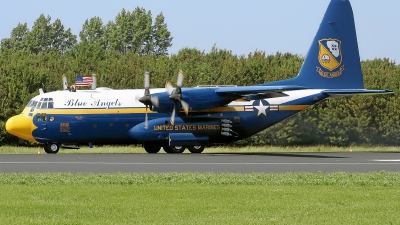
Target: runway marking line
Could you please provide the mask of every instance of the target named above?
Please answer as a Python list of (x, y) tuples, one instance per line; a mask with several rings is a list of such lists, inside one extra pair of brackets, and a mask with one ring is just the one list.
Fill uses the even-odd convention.
[(396, 164), (400, 164), (400, 160), (373, 160), (373, 162), (357, 163), (350, 163), (352, 162), (346, 163), (267, 163), (269, 162), (242, 163), (226, 162), (228, 163), (220, 162), (213, 163), (185, 162), (168, 163), (146, 162), (132, 163), (126, 162), (128, 163), (120, 162), (0, 162), (0, 164), (83, 164), (94, 165), (98, 164), (107, 165), (381, 165)]
[(375, 160), (372, 161), (381, 162), (400, 162), (400, 159), (377, 159)]

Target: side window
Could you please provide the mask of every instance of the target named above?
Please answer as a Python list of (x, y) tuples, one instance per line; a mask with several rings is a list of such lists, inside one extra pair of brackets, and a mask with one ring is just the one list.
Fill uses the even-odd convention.
[(48, 108), (53, 108), (54, 106), (53, 100), (54, 99), (50, 98), (49, 97)]
[(28, 115), (30, 118), (32, 116), (35, 109), (33, 106), (30, 110), (30, 111)]
[(44, 121), (48, 120), (47, 119), (46, 113), (41, 113), (37, 114), (37, 121), (39, 122)]

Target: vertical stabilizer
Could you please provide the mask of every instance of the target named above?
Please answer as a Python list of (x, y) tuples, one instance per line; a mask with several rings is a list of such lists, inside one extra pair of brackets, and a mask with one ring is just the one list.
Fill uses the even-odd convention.
[(267, 85), (299, 85), (311, 88), (332, 89), (364, 89), (359, 53), (353, 14), (349, 0), (331, 0), (318, 30), (298, 75), (294, 78), (287, 80), (270, 83)]

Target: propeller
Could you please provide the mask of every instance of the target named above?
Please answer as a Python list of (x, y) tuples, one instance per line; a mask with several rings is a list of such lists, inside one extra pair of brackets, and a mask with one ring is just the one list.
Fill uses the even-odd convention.
[(172, 125), (174, 125), (175, 113), (176, 111), (175, 106), (178, 102), (179, 103), (185, 112), (186, 116), (187, 114), (188, 116), (189, 106), (182, 98), (182, 94), (181, 89), (183, 82), (183, 74), (182, 70), (179, 70), (177, 82), (177, 87), (174, 89), (172, 85), (168, 82), (166, 84), (165, 88), (166, 88), (169, 95), (169, 99), (173, 101), (175, 104), (174, 103), (174, 108), (172, 113), (170, 121)]
[(152, 105), (155, 105), (157, 108), (159, 104), (158, 98), (156, 97), (152, 97), (150, 93), (150, 76), (149, 72), (146, 71), (144, 75), (144, 85), (145, 89), (144, 96), (143, 96), (138, 100), (146, 106), (145, 126), (145, 129), (149, 128), (148, 127), (148, 117), (147, 110), (149, 106), (151, 111), (152, 109)]

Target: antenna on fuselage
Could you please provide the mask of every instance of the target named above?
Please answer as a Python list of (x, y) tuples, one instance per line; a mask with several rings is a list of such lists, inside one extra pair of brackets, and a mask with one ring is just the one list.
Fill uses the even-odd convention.
[(66, 78), (65, 74), (63, 74), (62, 79), (63, 86), (63, 90), (68, 90), (67, 76)]
[(97, 81), (96, 74), (92, 74), (92, 85), (91, 83), (92, 90), (96, 89), (97, 87)]

